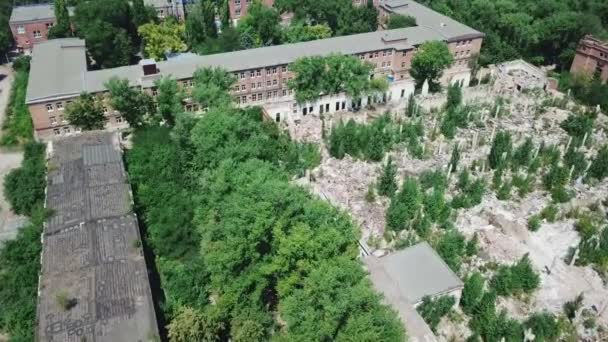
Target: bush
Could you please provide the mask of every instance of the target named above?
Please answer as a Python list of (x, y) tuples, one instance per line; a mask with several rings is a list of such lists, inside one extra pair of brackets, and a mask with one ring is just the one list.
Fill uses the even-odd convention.
[(556, 221), (559, 210), (557, 206), (553, 204), (551, 204), (542, 209), (542, 210), (540, 214), (541, 218), (547, 220), (547, 221), (552, 223)]
[(463, 259), (466, 255), (466, 239), (457, 229), (451, 229), (443, 233), (437, 242), (435, 248), (437, 252), (451, 269), (455, 272), (459, 271)]
[(422, 203), (422, 196), (417, 181), (413, 178), (407, 178), (404, 181), (401, 191), (392, 198), (391, 203), (386, 213), (387, 223), (387, 227), (395, 231), (399, 231), (411, 228), (411, 222), (419, 213)]
[(531, 329), (534, 335), (536, 341), (556, 341), (560, 334), (560, 329), (557, 321), (554, 315), (548, 312), (533, 313), (526, 321), (524, 325), (527, 329)]
[(455, 298), (452, 296), (443, 296), (435, 299), (431, 299), (428, 295), (422, 298), (422, 302), (417, 308), (418, 312), (429, 326), (433, 332), (437, 332), (436, 331), (437, 326), (442, 318), (450, 312), (455, 303)]
[(467, 314), (471, 315), (483, 296), (484, 285), (484, 281), (483, 277), (479, 272), (475, 272), (466, 279), (464, 283), (464, 286), (460, 300), (460, 305), (463, 311)]
[(392, 162), (392, 157), (389, 157), (387, 163), (383, 168), (382, 173), (378, 181), (377, 189), (379, 194), (384, 196), (391, 197), (394, 195), (397, 189), (396, 177), (397, 171), (396, 165)]
[(507, 132), (502, 131), (497, 133), (493, 141), (491, 149), (489, 156), (489, 164), (492, 169), (504, 168), (508, 163), (511, 156), (512, 144), (511, 139), (511, 135)]
[(532, 215), (528, 220), (527, 226), (530, 231), (536, 232), (541, 226), (541, 220), (539, 216), (537, 215)]
[(531, 293), (540, 285), (540, 277), (533, 269), (527, 253), (517, 262), (517, 263), (511, 266), (507, 266), (503, 265), (499, 267), (496, 273), (490, 283), (491, 287), (495, 290), (497, 294), (505, 296), (522, 293)]
[(602, 146), (597, 155), (593, 160), (589, 169), (587, 173), (587, 177), (595, 179), (602, 180), (608, 176), (608, 145)]
[(24, 157), (20, 168), (13, 170), (7, 174), (4, 180), (4, 189), (5, 195), (13, 211), (18, 214), (31, 216), (33, 212), (37, 207), (41, 207), (44, 200), (46, 183), (45, 149), (45, 145), (37, 143), (29, 143), (25, 146)]

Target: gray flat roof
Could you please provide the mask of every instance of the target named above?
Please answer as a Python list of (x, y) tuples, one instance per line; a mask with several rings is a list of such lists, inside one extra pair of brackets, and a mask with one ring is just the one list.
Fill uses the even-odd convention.
[[(20, 6), (13, 8), (9, 22), (12, 23), (33, 21), (47, 19), (55, 19), (54, 8), (53, 3), (48, 3), (46, 4), (40, 4)], [(73, 14), (74, 8), (70, 6), (68, 9), (71, 15)]]
[(36, 5), (29, 5), (14, 7), (12, 11), (9, 23), (18, 22), (31, 21), (43, 19), (55, 19), (53, 4), (38, 4)]
[[(90, 133), (53, 142), (49, 147), (50, 154), (46, 206), (54, 211), (44, 226), (38, 306), (38, 341), (147, 341), (159, 335), (146, 265), (141, 247), (139, 230), (136, 217), (132, 210), (130, 191), (116, 135), (111, 133)], [(61, 294), (72, 302), (72, 308), (62, 307), (57, 298)]]
[(483, 37), (482, 33), (463, 24), (451, 18), (439, 13), (412, 0), (386, 0), (382, 6), (393, 13), (412, 16), (416, 19), (417, 25), (429, 28), (442, 35), (448, 40), (454, 40), (460, 38), (464, 39), (470, 37)]
[(397, 252), (392, 253), (387, 256), (380, 258), (377, 263), (373, 267), (378, 268), (384, 276), (383, 282), (388, 282), (402, 296), (406, 298), (410, 303), (415, 304), (419, 303), (424, 296), (435, 296), (447, 293), (451, 291), (462, 287), (463, 283), (426, 241)]

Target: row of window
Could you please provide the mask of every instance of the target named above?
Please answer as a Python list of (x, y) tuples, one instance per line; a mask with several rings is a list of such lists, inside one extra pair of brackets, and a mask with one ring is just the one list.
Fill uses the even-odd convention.
[[(266, 87), (276, 86), (280, 85), (279, 84), (279, 80), (275, 79), (266, 81)], [(258, 82), (256, 83), (254, 82), (250, 84), (250, 89), (263, 88), (263, 86), (262, 82)], [(246, 91), (247, 89), (246, 85), (242, 84), (241, 86), (237, 85), (234, 87), (234, 91), (237, 92), (242, 91)], [(282, 85), (287, 83), (291, 78), (287, 79), (285, 79), (281, 82), (280, 83)]]
[(472, 44), (472, 40), (464, 40), (462, 41), (457, 41), (456, 46), (461, 46), (470, 45)]
[[(378, 51), (374, 51), (376, 52), (371, 52), (368, 54), (363, 54), (359, 55), (360, 60), (377, 58), (380, 56), (380, 52)], [(393, 50), (384, 50), (382, 51), (382, 55), (383, 57), (392, 56), (393, 54)], [(403, 56), (405, 56), (407, 52), (403, 52)]]
[[(48, 112), (52, 112), (56, 110), (64, 110), (64, 107), (62, 102), (58, 102), (54, 104), (52, 103), (50, 103), (46, 104), (46, 108)], [(67, 101), (66, 103), (68, 106), (71, 102), (72, 101)]]
[(465, 51), (458, 51), (454, 53), (454, 57), (457, 58), (466, 56), (470, 56), (470, 54), (471, 50), (467, 50)]
[[(239, 104), (243, 103), (243, 104), (247, 103), (249, 98), (252, 102), (263, 101), (264, 99), (263, 93), (256, 93), (258, 94), (253, 94), (249, 97), (245, 95), (241, 96), (236, 96), (235, 99), (236, 103)], [(292, 95), (292, 90), (284, 90), (280, 93), (276, 90), (272, 91), (270, 91), (266, 92), (266, 99), (276, 98), (280, 96), (281, 97)]]
[[(243, 71), (239, 73), (234, 73), (234, 74), (237, 78), (244, 79), (248, 77), (251, 78), (257, 77), (261, 77), (262, 75), (262, 69), (257, 69), (255, 70), (251, 70), (247, 72)], [(278, 70), (277, 66), (272, 68), (268, 68), (264, 69), (265, 71), (265, 75), (277, 74)], [(283, 72), (287, 72), (289, 68), (285, 65), (281, 67), (281, 71)]]
[[(17, 27), (17, 33), (20, 34), (25, 34), (26, 32), (25, 27), (21, 25)], [(34, 38), (41, 38), (42, 36), (42, 34), (40, 30), (34, 30), (33, 33)], [(47, 30), (51, 28), (55, 24), (51, 23), (47, 23), (46, 26)]]

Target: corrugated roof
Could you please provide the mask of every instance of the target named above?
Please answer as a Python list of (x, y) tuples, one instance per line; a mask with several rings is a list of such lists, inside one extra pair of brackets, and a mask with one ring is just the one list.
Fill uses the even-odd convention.
[(464, 38), (474, 36), (483, 36), (482, 33), (463, 24), (455, 20), (430, 9), (412, 0), (387, 0), (383, 3), (383, 7), (394, 13), (415, 17), (417, 25), (429, 28), (442, 35), (448, 40), (455, 39), (460, 37)]

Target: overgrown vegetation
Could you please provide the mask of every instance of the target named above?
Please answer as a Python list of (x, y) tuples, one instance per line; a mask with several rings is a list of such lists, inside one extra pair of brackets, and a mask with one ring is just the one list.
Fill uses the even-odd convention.
[(511, 266), (501, 265), (496, 272), (490, 283), (491, 287), (495, 290), (498, 295), (512, 295), (517, 294), (530, 293), (536, 289), (540, 284), (540, 278), (537, 272), (534, 270), (527, 254), (526, 253), (518, 262)]
[(4, 193), (14, 211), (29, 216), (29, 223), (19, 231), (16, 239), (7, 241), (0, 249), (0, 302), (2, 306), (0, 313), (0, 331), (8, 333), (11, 341), (33, 341), (36, 328), (36, 310), (38, 290), (38, 280), (40, 268), (41, 238), (42, 227), (47, 214), (43, 208), (45, 181), (45, 152), (44, 145), (31, 143), (26, 145), (24, 157), (21, 167), (10, 172), (4, 182)]
[[(165, 310), (170, 321), (169, 336), (171, 341), (228, 339), (239, 340), (265, 340), (271, 337), (280, 340), (403, 340), (404, 333), (395, 313), (381, 303), (356, 259), (358, 231), (347, 216), (289, 183), (290, 177), (316, 165), (318, 158), (311, 157), (310, 149), (294, 143), (272, 123), (262, 121), (260, 109), (239, 110), (229, 107), (214, 107), (200, 120), (179, 116), (174, 128), (150, 128), (136, 132), (133, 149), (127, 154), (127, 163), (138, 207), (147, 228), (147, 238), (156, 255), (166, 297)], [(284, 326), (280, 326), (275, 317), (280, 316)]]
[(417, 307), (417, 311), (429, 326), (433, 332), (436, 332), (436, 329), (442, 317), (448, 314), (452, 309), (456, 301), (453, 296), (443, 296), (433, 299), (428, 296), (422, 298), (422, 303)]
[(13, 67), (15, 71), (15, 76), (12, 86), (9, 101), (6, 110), (5, 120), (2, 124), (2, 130), (1, 134), (0, 145), (7, 146), (13, 146), (26, 143), (33, 140), (33, 125), (29, 110), (25, 103), (29, 72), (29, 57), (22, 57), (14, 62)]

